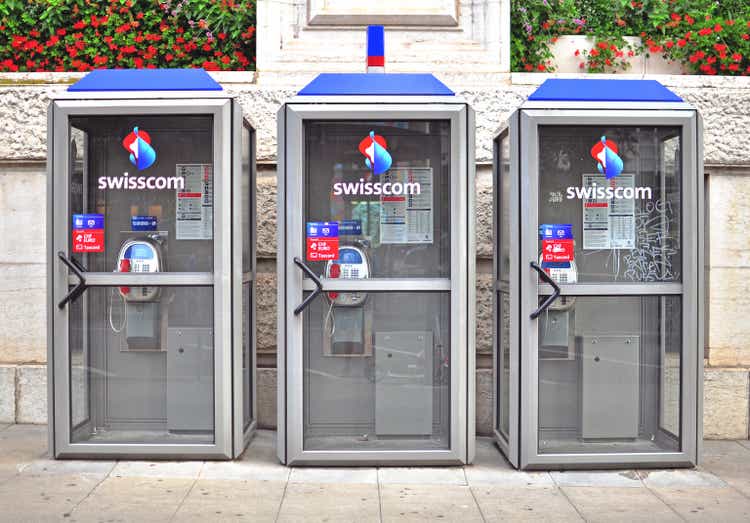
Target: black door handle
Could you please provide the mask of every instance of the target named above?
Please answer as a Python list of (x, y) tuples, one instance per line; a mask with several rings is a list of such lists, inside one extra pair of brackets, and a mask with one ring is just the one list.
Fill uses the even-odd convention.
[(533, 260), (530, 265), (539, 275), (540, 278), (546, 283), (552, 286), (553, 290), (553, 294), (548, 297), (535, 311), (530, 314), (530, 319), (535, 319), (539, 316), (560, 296), (561, 292), (560, 288), (554, 280), (536, 263)]
[(75, 275), (79, 280), (78, 284), (58, 303), (58, 308), (63, 309), (68, 302), (73, 303), (88, 287), (85, 276), (86, 268), (73, 258), (68, 259), (63, 251), (58, 251), (58, 257)]
[(320, 280), (308, 266), (299, 258), (295, 257), (293, 262), (305, 272), (312, 280), (316, 286), (316, 290), (311, 293), (300, 305), (295, 308), (294, 315), (298, 315), (322, 292), (323, 288), (322, 282)]

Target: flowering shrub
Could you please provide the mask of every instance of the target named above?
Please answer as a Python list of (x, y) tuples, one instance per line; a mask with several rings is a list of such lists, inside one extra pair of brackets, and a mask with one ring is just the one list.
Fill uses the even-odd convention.
[[(591, 37), (594, 46), (589, 50), (576, 50), (581, 70), (589, 72), (611, 72), (628, 68), (628, 58), (641, 54), (662, 54), (668, 59), (681, 62), (687, 71), (698, 74), (750, 75), (750, 1), (740, 0), (512, 0), (511, 25), (511, 66), (514, 71), (554, 71), (550, 47), (561, 35), (582, 34)], [(644, 45), (636, 47), (626, 43), (624, 36), (640, 36)]]
[(0, 0), (0, 71), (86, 71), (97, 68), (203, 67), (208, 70), (255, 69), (255, 1), (248, 0)]

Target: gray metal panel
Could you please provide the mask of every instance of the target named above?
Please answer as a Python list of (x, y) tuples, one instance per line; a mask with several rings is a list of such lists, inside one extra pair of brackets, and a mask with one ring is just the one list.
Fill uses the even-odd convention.
[(287, 382), (286, 378), (287, 372), (287, 324), (288, 306), (286, 297), (287, 293), (287, 278), (286, 215), (286, 193), (287, 189), (286, 174), (286, 121), (287, 107), (285, 103), (277, 112), (277, 229), (277, 368), (277, 421), (276, 452), (280, 462), (284, 464), (288, 464), (287, 441), (287, 407), (286, 392)]
[(409, 435), (430, 435), (433, 430), (433, 377), (432, 367), (433, 337), (430, 331), (398, 331), (394, 332), (375, 332), (374, 356), (377, 380), (375, 386), (375, 431), (378, 436)]
[(596, 336), (581, 336), (582, 391), (581, 432), (583, 439), (636, 438), (638, 434), (639, 358), (640, 343), (637, 336)]
[(53, 105), (51, 102), (47, 108), (47, 128), (46, 197), (46, 261), (48, 270), (46, 276), (46, 293), (47, 299), (46, 314), (47, 372), (47, 401), (48, 423), (48, 452), (51, 458), (55, 458), (57, 454), (55, 444), (55, 427), (58, 422), (55, 415), (55, 377), (54, 330), (55, 306), (51, 298), (54, 294), (53, 266), (55, 262), (55, 254), (53, 238), (54, 224), (53, 204), (54, 200), (54, 182), (55, 172), (53, 167), (54, 163), (54, 114)]
[(213, 387), (212, 356), (211, 351), (206, 349), (212, 345), (213, 329), (207, 328), (173, 327), (167, 329), (167, 373), (168, 381), (166, 397), (167, 401), (166, 407), (167, 427), (169, 431), (210, 431), (213, 427), (213, 412), (212, 391)]

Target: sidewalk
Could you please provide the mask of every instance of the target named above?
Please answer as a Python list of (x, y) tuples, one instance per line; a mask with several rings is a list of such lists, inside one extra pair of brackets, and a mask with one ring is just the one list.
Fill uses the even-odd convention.
[(118, 522), (123, 521), (293, 521), (364, 522), (375, 521), (555, 521), (673, 521), (750, 522), (750, 441), (706, 441), (703, 464), (699, 470), (685, 470), (524, 473), (511, 469), (489, 439), (479, 438), (476, 463), (472, 466), (440, 468), (289, 468), (279, 465), (274, 454), (274, 432), (260, 431), (240, 462), (198, 462), (54, 461), (46, 458), (46, 426), (0, 425), (0, 521)]

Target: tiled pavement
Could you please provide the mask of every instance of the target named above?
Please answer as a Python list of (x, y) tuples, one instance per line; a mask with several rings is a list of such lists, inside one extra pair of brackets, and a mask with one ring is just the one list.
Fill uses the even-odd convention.
[(198, 521), (366, 522), (371, 521), (507, 521), (673, 521), (750, 522), (750, 445), (747, 441), (705, 441), (703, 466), (696, 470), (569, 472), (519, 472), (512, 469), (488, 439), (479, 439), (476, 463), (470, 467), (424, 468), (286, 468), (277, 463), (273, 449), (274, 433), (261, 430), (240, 462), (163, 462), (53, 461), (46, 458), (46, 426), (0, 425), (0, 522), (29, 521), (103, 522)]

